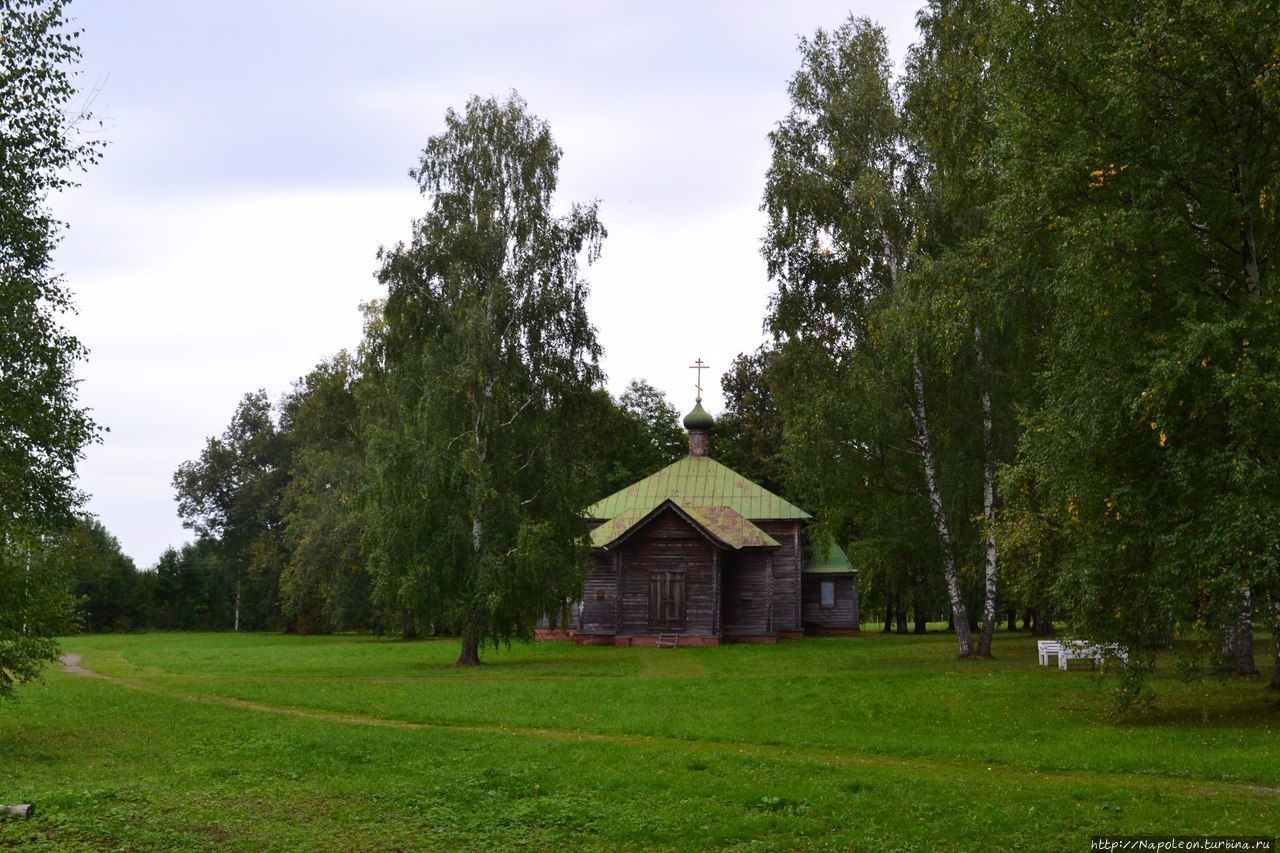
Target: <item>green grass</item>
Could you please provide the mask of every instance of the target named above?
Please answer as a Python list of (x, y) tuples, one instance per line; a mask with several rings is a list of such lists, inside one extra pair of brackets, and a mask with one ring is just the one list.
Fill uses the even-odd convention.
[(956, 662), (949, 635), (891, 636), (868, 633), (858, 637), (678, 650), (593, 648), (553, 641), (489, 654), (479, 670), (454, 670), (455, 641), (398, 642), (362, 637), (202, 634), (164, 634), (74, 637), (63, 644), (103, 679), (54, 672), (0, 711), (0, 802), (35, 801), (33, 820), (0, 820), (0, 844), (42, 844), (52, 848), (385, 849), (630, 848), (1087, 849), (1091, 834), (1280, 834), (1280, 711), (1274, 694), (1255, 681), (1211, 679), (1184, 685), (1165, 662), (1154, 679), (1158, 710), (1128, 723), (1107, 719), (1105, 691), (1090, 672), (1037, 668), (1031, 638), (1000, 635), (995, 662)]

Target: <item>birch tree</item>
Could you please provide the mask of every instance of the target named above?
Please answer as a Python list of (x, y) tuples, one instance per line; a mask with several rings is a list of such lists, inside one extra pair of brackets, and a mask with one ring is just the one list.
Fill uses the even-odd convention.
[(976, 457), (981, 501), (982, 629), (975, 654), (989, 658), (997, 619), (998, 568), (996, 535), (997, 467), (1010, 459), (1016, 436), (1015, 406), (1025, 395), (1017, 383), (1027, 364), (1026, 346), (1039, 322), (1035, 304), (1027, 301), (1022, 273), (1002, 262), (999, 244), (993, 240), (991, 218), (995, 193), (992, 51), (997, 47), (991, 33), (1002, 3), (997, 0), (932, 0), (918, 16), (919, 40), (909, 52), (903, 83), (905, 118), (910, 146), (922, 175), (917, 219), (927, 225), (918, 231), (916, 271), (912, 281), (917, 316), (943, 353), (952, 355), (950, 378), (961, 386), (957, 393), (976, 397), (977, 410), (965, 413), (969, 425), (960, 427), (978, 436), (967, 451)]
[(76, 85), (76, 67), (81, 55), (76, 32), (70, 29), (63, 1), (0, 0), (0, 698), (9, 695), (14, 684), (35, 676), (56, 653), (55, 634), (71, 627), (71, 604), (65, 577), (40, 571), (41, 560), (33, 559), (49, 532), (66, 526), (81, 498), (75, 487), (75, 471), (86, 445), (97, 439), (100, 430), (77, 400), (75, 367), (87, 354), (79, 341), (62, 325), (62, 317), (73, 308), (70, 290), (53, 267), (53, 253), (63, 226), (49, 213), (49, 197), (74, 185), (76, 173), (97, 162), (103, 143), (86, 134), (92, 119)]
[(281, 429), (294, 447), (289, 481), (281, 497), (282, 536), (288, 558), (280, 577), (280, 603), (284, 624), (294, 630), (310, 632), (361, 629), (372, 625), (369, 603), (370, 578), (362, 550), (364, 508), (361, 493), (364, 477), (365, 433), (369, 420), (365, 411), (378, 391), (361, 371), (360, 358), (343, 351), (299, 379), (281, 404)]
[(605, 233), (594, 204), (574, 204), (558, 214), (554, 207), (560, 154), (546, 122), (530, 114), (524, 101), (514, 94), (505, 100), (472, 98), (462, 112), (448, 111), (443, 132), (430, 139), (412, 174), (428, 203), (428, 212), (414, 224), (411, 240), (383, 250), (379, 278), (388, 289), (381, 352), (393, 410), (389, 422), (370, 436), (371, 508), (368, 533), (376, 595), (384, 607), (412, 612), (418, 621), (462, 634), (459, 665), (477, 664), (482, 643), (531, 637), (539, 615), (558, 609), (579, 587), (587, 556), (579, 514), (587, 492), (590, 435), (584, 432), (585, 402), (600, 379), (598, 345), (584, 307), (588, 289), (579, 265), (597, 258)]
[[(908, 415), (910, 433), (888, 444), (894, 453), (910, 452), (918, 458), (920, 491), (928, 507), (955, 625), (959, 657), (973, 655), (967, 598), (958, 563), (954, 500), (942, 466), (941, 449), (927, 376), (934, 351), (901, 310), (906, 280), (912, 273), (921, 223), (918, 219), (922, 174), (909, 146), (901, 101), (894, 86), (883, 31), (866, 19), (854, 18), (832, 31), (819, 30), (812, 39), (800, 40), (801, 67), (788, 86), (793, 108), (770, 136), (774, 156), (767, 177), (764, 207), (769, 221), (763, 249), (770, 274), (777, 284), (769, 324), (785, 350), (804, 341), (817, 346), (833, 364), (855, 365), (880, 377), (877, 381), (897, 407)], [(853, 436), (850, 453), (869, 454), (874, 451), (865, 437)]]

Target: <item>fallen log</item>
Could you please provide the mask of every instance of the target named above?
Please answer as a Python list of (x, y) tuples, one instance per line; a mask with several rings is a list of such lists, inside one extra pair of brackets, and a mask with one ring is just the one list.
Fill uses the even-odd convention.
[(0, 804), (0, 814), (28, 818), (34, 815), (34, 805), (30, 803), (4, 805)]

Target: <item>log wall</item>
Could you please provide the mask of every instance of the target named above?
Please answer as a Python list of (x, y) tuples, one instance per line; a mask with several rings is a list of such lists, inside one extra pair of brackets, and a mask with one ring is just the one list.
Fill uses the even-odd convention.
[(755, 524), (779, 542), (780, 546), (774, 553), (773, 564), (773, 632), (798, 632), (802, 630), (801, 609), (802, 591), (800, 577), (804, 559), (802, 543), (803, 522), (797, 521), (756, 521)]
[(773, 633), (770, 623), (771, 602), (773, 593), (770, 581), (770, 569), (776, 552), (769, 550), (753, 550), (724, 555), (722, 571), (722, 619), (724, 637), (729, 638), (735, 635), (760, 636)]
[(592, 564), (583, 585), (583, 596), (580, 620), (576, 628), (583, 633), (613, 635), (616, 631), (616, 602), (617, 578), (616, 553), (596, 550), (592, 552)]
[[(803, 622), (806, 630), (856, 630), (859, 626), (859, 595), (857, 575), (853, 573), (824, 573), (803, 575)], [(823, 607), (821, 603), (821, 581), (832, 581), (835, 585), (835, 607)]]

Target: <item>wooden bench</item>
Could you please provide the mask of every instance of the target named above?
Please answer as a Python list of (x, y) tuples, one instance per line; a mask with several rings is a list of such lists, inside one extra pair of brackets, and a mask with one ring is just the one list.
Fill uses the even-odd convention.
[(669, 634), (659, 634), (657, 642), (657, 646), (660, 648), (674, 648), (678, 647), (679, 635)]

